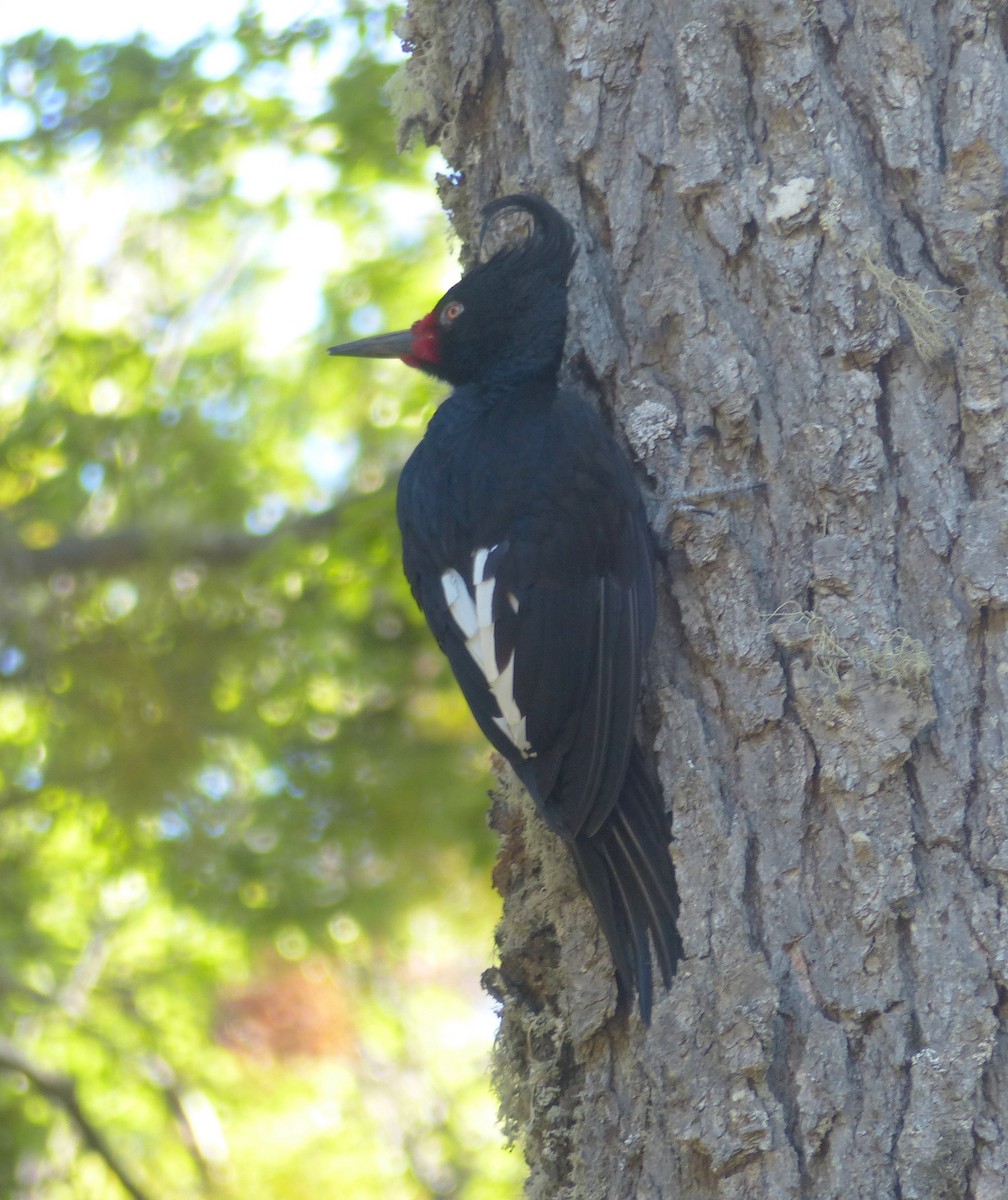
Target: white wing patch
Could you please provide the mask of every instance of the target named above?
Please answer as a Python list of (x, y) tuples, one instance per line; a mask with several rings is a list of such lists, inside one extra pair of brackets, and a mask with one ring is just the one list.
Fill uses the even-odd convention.
[[(498, 668), (493, 616), (496, 581), (493, 575), (486, 576), (487, 562), (496, 546), (474, 551), (471, 589), (458, 571), (450, 569), (441, 575), (442, 589), (451, 615), (463, 636), (468, 652), (484, 677), (502, 715), (492, 719), (524, 757), (533, 757), (534, 753), (527, 739), (525, 716), (520, 712), (514, 697), (514, 651), (502, 669)], [(517, 614), (519, 606), (516, 596), (508, 593), (507, 600), (513, 612)]]

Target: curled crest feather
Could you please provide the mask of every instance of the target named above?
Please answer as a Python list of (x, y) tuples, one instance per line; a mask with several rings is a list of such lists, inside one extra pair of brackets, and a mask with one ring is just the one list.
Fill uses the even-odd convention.
[(551, 282), (563, 285), (566, 281), (577, 255), (573, 228), (561, 214), (540, 196), (529, 193), (518, 193), (499, 198), (484, 207), (480, 236), (480, 245), (482, 249), (493, 227), (502, 216), (512, 213), (525, 213), (531, 218), (531, 231), (524, 240), (497, 251), (484, 265), (496, 264), (507, 265), (509, 269), (546, 277)]

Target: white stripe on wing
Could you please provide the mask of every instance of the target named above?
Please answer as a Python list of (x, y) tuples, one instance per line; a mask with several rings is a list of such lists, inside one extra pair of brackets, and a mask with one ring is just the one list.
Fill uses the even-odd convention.
[[(493, 618), (496, 581), (494, 575), (486, 575), (487, 561), (497, 546), (476, 550), (473, 555), (472, 583), (471, 588), (456, 569), (450, 569), (441, 575), (442, 590), (451, 615), (463, 636), (468, 652), (484, 677), (501, 713), (494, 721), (523, 757), (531, 757), (534, 753), (527, 739), (526, 720), (514, 698), (514, 651), (502, 669), (497, 664), (495, 624)], [(506, 598), (513, 613), (518, 613), (518, 599), (510, 592)]]

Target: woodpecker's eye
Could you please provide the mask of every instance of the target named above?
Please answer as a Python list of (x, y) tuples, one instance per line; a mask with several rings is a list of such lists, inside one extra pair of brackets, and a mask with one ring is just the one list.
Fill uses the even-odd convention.
[(440, 313), (440, 322), (443, 326), (447, 326), (454, 322), (464, 311), (464, 306), (461, 302), (453, 301), (448, 303)]

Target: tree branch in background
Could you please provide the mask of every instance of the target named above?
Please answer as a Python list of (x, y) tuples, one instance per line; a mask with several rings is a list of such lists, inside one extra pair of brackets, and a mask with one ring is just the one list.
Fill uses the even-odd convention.
[(102, 1133), (83, 1111), (76, 1094), (76, 1084), (72, 1077), (44, 1068), (27, 1057), (15, 1045), (4, 1038), (0, 1038), (0, 1069), (19, 1073), (25, 1076), (34, 1087), (53, 1103), (60, 1107), (73, 1122), (86, 1145), (101, 1157), (127, 1193), (136, 1200), (153, 1200), (152, 1196), (138, 1185)]
[[(197, 559), (213, 565), (227, 566), (240, 564), (277, 542), (289, 537), (303, 540), (330, 533), (338, 527), (348, 510), (371, 499), (376, 492), (352, 495), (318, 513), (295, 516), (281, 522), (269, 533), (257, 534), (234, 529), (161, 530), (154, 527), (134, 526), (92, 537), (70, 535), (47, 547), (29, 548), (19, 545), (10, 530), (5, 538), (7, 566), (11, 573), (22, 578), (43, 578), (55, 572), (91, 571), (110, 572), (141, 563), (159, 560), (173, 562)], [(391, 487), (386, 484), (378, 491), (385, 491)]]

